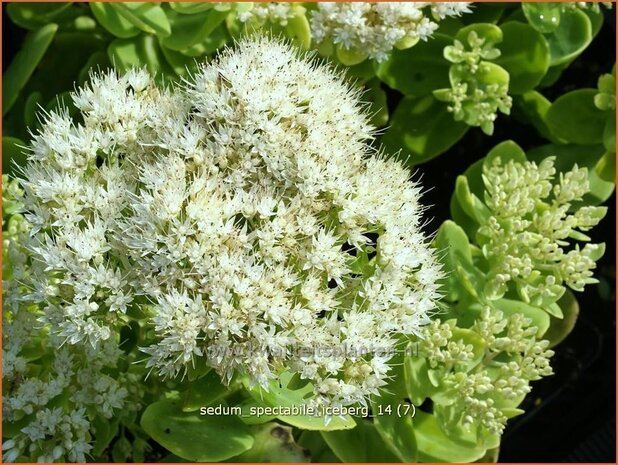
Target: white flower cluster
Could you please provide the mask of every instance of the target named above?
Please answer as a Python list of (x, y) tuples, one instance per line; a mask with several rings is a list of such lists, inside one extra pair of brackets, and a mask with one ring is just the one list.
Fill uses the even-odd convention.
[[(39, 321), (41, 311), (37, 305), (33, 305), (30, 285), (42, 276), (39, 263), (31, 259), (28, 248), (30, 227), (21, 214), (17, 213), (21, 208), (21, 191), (15, 181), (9, 183), (7, 177), (3, 176), (3, 260), (3, 342), (2, 347), (3, 417), (6, 422), (15, 426), (3, 435), (8, 438), (3, 444), (3, 457), (8, 463), (30, 457), (40, 462), (47, 462), (67, 460), (80, 462), (86, 460), (86, 455), (91, 449), (91, 416), (100, 415), (105, 418), (111, 418), (115, 410), (130, 407), (126, 400), (129, 392), (124, 386), (128, 380), (125, 375), (111, 376), (106, 373), (115, 368), (120, 355), (116, 340), (108, 339), (95, 350), (89, 346), (71, 346), (63, 344), (64, 339), (48, 333), (48, 328)], [(50, 274), (47, 286), (60, 284)]]
[(256, 18), (259, 22), (268, 22), (282, 26), (286, 26), (289, 20), (293, 18), (297, 14), (298, 10), (292, 2), (260, 2), (255, 4), (252, 8), (246, 11), (242, 11), (238, 13), (238, 19), (244, 23)]
[(514, 281), (522, 300), (540, 305), (546, 298), (546, 303), (557, 300), (564, 291), (563, 283), (577, 291), (582, 291), (586, 284), (597, 282), (592, 272), (604, 250), (603, 244), (570, 245), (569, 240), (590, 240), (582, 233), (596, 226), (605, 215), (607, 207), (582, 206), (574, 209), (574, 204), (590, 191), (587, 169), (575, 166), (569, 171), (561, 174), (557, 183), (553, 185), (552, 180), (556, 172), (553, 157), (548, 157), (539, 164), (532, 162), (521, 163), (511, 160), (505, 163), (498, 157), (484, 168), (483, 173), (486, 192), (485, 200), (491, 214), (488, 220), (479, 230), (479, 242), (491, 268), (489, 276), (488, 295), (499, 298), (506, 292), (508, 283)]
[[(317, 397), (340, 405), (362, 401), (386, 382), (388, 367), (384, 350), (395, 346), (397, 333), (416, 334), (425, 323), (437, 297), (440, 268), (420, 229), (422, 208), (418, 202), (420, 187), (409, 181), (409, 173), (399, 162), (377, 155), (368, 143), (374, 133), (358, 95), (336, 74), (274, 39), (247, 39), (201, 68), (185, 88), (158, 90), (145, 72), (133, 71), (122, 77), (112, 73), (92, 77), (90, 86), (78, 90), (72, 97), (83, 121), (75, 125), (66, 113), (48, 115), (39, 134), (34, 137), (24, 182), (27, 216), (38, 232), (34, 253), (46, 270), (32, 293), (46, 303), (44, 320), (58, 337), (99, 347), (137, 313), (148, 312), (156, 337), (144, 351), (149, 354), (148, 365), (171, 377), (195, 364), (213, 366), (226, 380), (239, 371), (264, 388), (286, 367), (312, 382)], [(354, 351), (330, 350), (330, 354), (299, 352), (299, 347), (352, 347)]]
[[(476, 354), (473, 345), (461, 338), (461, 330), (455, 335), (455, 319), (442, 323), (436, 320), (424, 328), (424, 337), (419, 344), (419, 353), (426, 357), (430, 369), (437, 373), (433, 378), (440, 380), (444, 388), (439, 391), (447, 396), (447, 401), (441, 398), (435, 399), (435, 409), (438, 413), (444, 408), (448, 409), (447, 421), (469, 426), (476, 424), (491, 433), (502, 433), (508, 417), (508, 410), (516, 407), (531, 389), (529, 382), (553, 374), (549, 361), (554, 352), (548, 349), (549, 341), (536, 339), (537, 328), (531, 325), (531, 321), (518, 312), (508, 317), (500, 311), (485, 306), (478, 319), (469, 330), (483, 342), (482, 354)], [(479, 355), (478, 363), (470, 369), (470, 363)]]
[(439, 2), (435, 3), (417, 2), (319, 2), (316, 9), (311, 12), (310, 20), (313, 39), (318, 43), (329, 41), (345, 50), (365, 55), (378, 61), (384, 61), (394, 47), (408, 48), (420, 40), (427, 41), (439, 27), (438, 22), (448, 17), (454, 17), (471, 12), (468, 2)]

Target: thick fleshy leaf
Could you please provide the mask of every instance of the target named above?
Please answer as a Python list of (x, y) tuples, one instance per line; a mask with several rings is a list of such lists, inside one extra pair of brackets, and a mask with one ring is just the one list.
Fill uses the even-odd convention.
[(230, 39), (230, 37), (224, 24), (220, 24), (207, 36), (202, 41), (187, 48), (181, 51), (182, 54), (190, 57), (194, 57), (199, 60), (203, 60), (205, 55), (209, 55), (214, 53), (228, 43)]
[(145, 67), (151, 75), (155, 76), (159, 79), (167, 78), (175, 74), (164, 57), (157, 40), (154, 36), (144, 34), (135, 39), (116, 39), (108, 46), (108, 54), (111, 61), (122, 74), (133, 67)]
[(173, 50), (161, 45), (161, 50), (167, 62), (176, 74), (183, 77), (189, 75), (197, 69), (198, 63), (196, 59), (185, 55), (177, 51)]
[(238, 456), (234, 457), (233, 462), (272, 463), (292, 463), (309, 462), (309, 451), (305, 450), (295, 442), (292, 428), (272, 422), (264, 425), (251, 427), (251, 432), (255, 440), (252, 448)]
[(594, 103), (594, 97), (599, 92), (595, 89), (579, 89), (563, 95), (556, 100), (549, 109), (546, 116), (547, 125), (555, 135), (569, 142), (581, 145), (599, 144), (603, 142), (603, 135), (607, 118), (605, 113), (598, 109)]
[(335, 47), (337, 57), (341, 63), (347, 66), (351, 66), (356, 65), (368, 58), (368, 54), (365, 52), (345, 48), (340, 46)]
[(171, 26), (171, 35), (162, 39), (162, 45), (172, 50), (181, 51), (206, 40), (210, 35), (224, 20), (227, 14), (214, 9), (211, 9), (205, 13), (190, 15), (179, 14), (173, 11), (169, 11), (168, 15)]
[(435, 416), (418, 410), (413, 421), (416, 439), (418, 446), (418, 458), (420, 462), (472, 462), (484, 456), (486, 449), (476, 444), (476, 441), (470, 441), (469, 438), (465, 438), (460, 441), (455, 441), (443, 432), (438, 423)]
[(549, 68), (550, 58), (549, 47), (543, 35), (528, 24), (513, 21), (501, 25), (503, 40), (499, 47), (502, 54), (494, 61), (508, 71), (510, 76), (509, 85), (509, 94), (515, 95), (530, 91), (538, 85)]
[(2, 172), (11, 176), (11, 177), (15, 177), (16, 173), (16, 168), (19, 166), (23, 167), (26, 163), (26, 153), (22, 147), (27, 146), (21, 139), (5, 136), (2, 139)]
[(56, 22), (66, 16), (67, 10), (71, 8), (72, 2), (66, 2), (43, 3), (37, 2), (12, 2), (6, 4), (5, 8), (8, 15), (12, 22), (26, 29), (35, 30), (52, 22)]
[(355, 428), (343, 431), (330, 431), (321, 433), (325, 441), (338, 458), (344, 462), (356, 462), (360, 463), (373, 462), (397, 462), (400, 460), (391, 450), (377, 431), (373, 423), (365, 419), (357, 419)]
[(382, 389), (379, 396), (373, 396), (371, 400), (371, 407), (374, 417), (375, 428), (392, 452), (403, 462), (417, 462), (417, 453), (412, 418), (416, 411), (413, 405), (406, 401), (407, 393), (405, 386), (405, 379), (403, 362), (406, 355), (399, 353), (396, 360), (391, 360), (393, 368), (391, 373), (392, 377), (388, 384)]
[(205, 2), (169, 2), (169, 6), (175, 11), (182, 14), (196, 14), (204, 12), (213, 8), (213, 3)]
[(293, 17), (288, 20), (285, 29), (287, 36), (292, 39), (295, 44), (302, 49), (308, 49), (311, 45), (311, 30), (309, 21), (306, 16), (302, 11), (298, 11)]
[(586, 14), (576, 9), (561, 12), (560, 22), (559, 26), (550, 34), (545, 35), (549, 44), (551, 58), (550, 65), (551, 67), (562, 64), (571, 60), (578, 56), (590, 43), (592, 39), (592, 27), (591, 22)]
[[(270, 383), (269, 390), (266, 391), (258, 387), (251, 388), (247, 385), (248, 390), (253, 399), (265, 406), (276, 407), (300, 407), (306, 403), (306, 399), (313, 393), (313, 388), (311, 384), (307, 384), (299, 389), (293, 389), (290, 385), (294, 378), (290, 372), (285, 372), (280, 375), (279, 379)], [(355, 424), (353, 419), (349, 416), (331, 418), (329, 422), (323, 416), (284, 415), (276, 417), (284, 422), (302, 429), (309, 430), (313, 430), (330, 431), (354, 428)]]
[(616, 152), (606, 152), (598, 161), (595, 167), (595, 171), (601, 180), (612, 183), (615, 183), (616, 175)]
[(182, 393), (183, 399), (182, 410), (185, 412), (191, 412), (198, 411), (203, 406), (211, 405), (227, 396), (230, 392), (228, 388), (222, 383), (221, 379), (213, 369), (204, 376), (194, 381), (189, 383), (186, 391)]
[(453, 121), (453, 117), (444, 103), (437, 101), (432, 95), (420, 98), (405, 97), (398, 105), (391, 120), (391, 125), (382, 138), (382, 142), (390, 153), (395, 153), (402, 148), (401, 157), (411, 166), (427, 161), (439, 155), (447, 150), (460, 140), (469, 128), (465, 123)]
[(455, 191), (455, 195), (460, 205), (465, 213), (479, 224), (484, 224), (487, 219), (491, 216), (491, 213), (485, 204), (474, 194), (470, 190), (467, 177), (463, 176), (458, 176), (456, 182)]
[(422, 404), (425, 399), (432, 396), (436, 391), (436, 387), (432, 384), (428, 374), (429, 369), (425, 358), (415, 354), (409, 354), (404, 360), (404, 374), (408, 392), (408, 396), (413, 403), (418, 406)]
[(339, 460), (329, 447), (320, 433), (316, 431), (302, 431), (298, 440), (298, 444), (310, 453), (311, 462), (316, 463), (331, 463), (338, 462)]
[(522, 10), (531, 26), (542, 33), (550, 33), (556, 30), (560, 23), (562, 5), (558, 2), (522, 2)]
[(104, 450), (108, 447), (112, 440), (117, 435), (119, 423), (117, 419), (111, 421), (100, 416), (96, 416), (92, 424), (95, 430), (94, 432), (95, 440), (92, 451), (93, 456), (96, 457), (102, 454)]
[(26, 84), (40, 62), (52, 41), (56, 33), (58, 26), (52, 23), (42, 27), (28, 34), (21, 49), (14, 58), (6, 70), (3, 75), (2, 102), (2, 112), (3, 116), (8, 112), (17, 99), (21, 90)]
[(140, 33), (140, 29), (125, 17), (121, 15), (114, 3), (92, 2), (89, 5), (93, 14), (99, 23), (114, 36), (124, 39), (134, 37)]
[(119, 14), (143, 31), (150, 34), (155, 34), (160, 37), (166, 37), (170, 35), (171, 31), (170, 24), (164, 11), (158, 4), (149, 2), (128, 2), (124, 3), (121, 2), (112, 4), (117, 10)]
[(388, 122), (388, 116), (389, 118), (387, 103), (387, 98), (386, 94), (380, 85), (380, 79), (374, 78), (367, 82), (366, 87), (365, 99), (369, 101), (371, 105), (370, 109), (371, 115), (371, 121), (374, 126), (379, 127), (385, 126)]
[(40, 106), (43, 104), (43, 100), (41, 92), (32, 92), (28, 97), (25, 102), (24, 107), (24, 122), (26, 127), (30, 130), (34, 130), (38, 125), (38, 121), (37, 116), (40, 110)]
[[(74, 90), (76, 79), (79, 79), (79, 73), (92, 55), (100, 51), (104, 51), (109, 42), (109, 38), (103, 38), (101, 34), (94, 34), (90, 32), (58, 32), (40, 64), (28, 83), (27, 89), (40, 92), (44, 101), (51, 100), (61, 93)], [(51, 74), (54, 78), (50, 79)]]
[(175, 455), (188, 460), (202, 462), (221, 461), (238, 455), (250, 449), (254, 443), (254, 439), (248, 427), (235, 416), (219, 415), (200, 416), (199, 412), (182, 412), (182, 401), (166, 399), (149, 405), (143, 413), (140, 424), (146, 433), (153, 439)]
[(468, 39), (470, 32), (474, 32), (481, 38), (485, 39), (486, 43), (499, 44), (503, 39), (503, 34), (499, 26), (489, 23), (475, 23), (464, 27), (459, 30), (455, 37), (456, 39), (465, 44), (468, 44)]
[(554, 347), (564, 340), (569, 335), (573, 329), (577, 320), (579, 313), (579, 305), (576, 298), (570, 290), (567, 290), (557, 303), (561, 310), (564, 316), (563, 319), (551, 318), (549, 327), (543, 338), (550, 341), (550, 347)]
[(79, 73), (78, 81), (82, 86), (89, 80), (91, 72), (99, 72), (111, 68), (111, 63), (109, 59), (108, 55), (106, 51), (97, 51), (92, 54), (88, 59), (82, 68)]
[(609, 152), (616, 152), (616, 112), (611, 111), (605, 125), (603, 135), (603, 142), (605, 149)]
[(456, 302), (463, 291), (455, 273), (456, 267), (459, 262), (464, 261), (472, 262), (469, 240), (464, 230), (453, 221), (447, 220), (440, 227), (433, 243), (441, 258), (442, 268), (446, 276), (444, 280), (446, 284), (442, 287), (446, 293), (447, 300)]
[(450, 214), (453, 221), (465, 231), (468, 237), (475, 237), (477, 231), (479, 226), (476, 222), (465, 213), (462, 208), (457, 199), (456, 195), (453, 193), (450, 200), (449, 207)]
[(530, 91), (520, 95), (514, 96), (513, 100), (514, 106), (513, 116), (525, 123), (533, 125), (539, 133), (543, 137), (554, 143), (566, 142), (553, 134), (547, 125), (546, 120), (546, 116), (548, 111), (551, 106), (551, 102), (540, 93), (536, 91)]
[(429, 41), (419, 43), (413, 47), (403, 50), (394, 50), (389, 58), (378, 66), (377, 74), (388, 86), (401, 92), (406, 95), (421, 96), (429, 94), (434, 90), (449, 87), (449, 68), (450, 64), (443, 56), (443, 51), (446, 46), (452, 45), (453, 39), (443, 34), (437, 33)]

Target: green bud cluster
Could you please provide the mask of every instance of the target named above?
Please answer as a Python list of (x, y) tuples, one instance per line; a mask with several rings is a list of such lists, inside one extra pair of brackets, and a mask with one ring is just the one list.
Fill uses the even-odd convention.
[(451, 84), (451, 88), (434, 91), (434, 95), (437, 99), (448, 103), (448, 111), (452, 113), (456, 121), (462, 121), (471, 126), (478, 126), (487, 134), (492, 134), (495, 119), (498, 111), (509, 115), (512, 104), (512, 98), (508, 95), (509, 83), (509, 74), (501, 67), (489, 61), (500, 57), (501, 51), (494, 46), (497, 40), (489, 35), (484, 37), (472, 29), (467, 35), (465, 41), (455, 40), (453, 46), (447, 46), (444, 50), (444, 57), (452, 63), (449, 74)]

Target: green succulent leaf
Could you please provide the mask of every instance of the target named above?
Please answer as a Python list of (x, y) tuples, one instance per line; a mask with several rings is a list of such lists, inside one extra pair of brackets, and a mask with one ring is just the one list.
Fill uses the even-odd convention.
[(616, 173), (616, 152), (606, 152), (598, 161), (595, 167), (595, 171), (598, 177), (602, 180), (611, 183), (615, 183)]
[(121, 73), (124, 73), (133, 67), (146, 68), (150, 74), (161, 80), (173, 75), (173, 71), (167, 63), (156, 38), (151, 35), (143, 34), (136, 39), (116, 39), (109, 45), (108, 52), (110, 60)]
[(371, 400), (371, 407), (374, 417), (375, 428), (392, 452), (403, 462), (417, 462), (417, 451), (412, 420), (415, 410), (405, 399), (407, 395), (403, 363), (406, 355), (400, 353), (390, 362), (393, 364), (392, 377), (389, 383), (381, 391), (379, 396), (373, 396)]
[(250, 449), (254, 443), (254, 439), (248, 427), (235, 416), (202, 416), (197, 412), (182, 412), (182, 402), (177, 400), (165, 399), (149, 405), (143, 413), (140, 424), (146, 433), (153, 439), (174, 454), (183, 459), (200, 462), (222, 461), (238, 455)]
[(510, 77), (509, 84), (509, 93), (514, 95), (521, 94), (532, 90), (539, 84), (549, 68), (550, 58), (549, 46), (543, 35), (528, 24), (514, 21), (500, 25), (504, 35), (503, 41), (500, 45), (501, 55), (494, 61), (508, 71)]
[(421, 96), (429, 94), (434, 90), (449, 87), (449, 71), (450, 63), (444, 59), (442, 52), (445, 47), (452, 45), (453, 39), (445, 34), (436, 33), (431, 40), (419, 43), (413, 47), (403, 50), (394, 50), (388, 59), (380, 64), (377, 68), (377, 75), (390, 87), (410, 96)]
[(347, 49), (340, 46), (335, 47), (337, 59), (343, 64), (347, 66), (351, 66), (356, 65), (360, 63), (368, 58), (368, 54), (365, 52), (359, 51), (352, 49)]
[(573, 329), (577, 320), (579, 313), (579, 305), (575, 297), (571, 291), (567, 290), (557, 303), (563, 315), (562, 319), (554, 318), (550, 318), (550, 325), (543, 338), (550, 341), (550, 347), (554, 347), (564, 340), (569, 335)]
[[(313, 388), (311, 384), (307, 384), (303, 387), (299, 389), (293, 389), (290, 385), (294, 377), (290, 372), (285, 372), (280, 375), (278, 380), (274, 380), (270, 385), (268, 391), (255, 387), (246, 386), (252, 398), (263, 406), (280, 407), (290, 407), (295, 406), (299, 407), (306, 403), (306, 399), (313, 393)], [(334, 417), (327, 422), (326, 419), (320, 416), (305, 416), (298, 415), (294, 416), (277, 416), (279, 420), (302, 429), (309, 430), (331, 431), (354, 428), (355, 424), (353, 419), (349, 416), (339, 417)]]
[(273, 422), (263, 425), (251, 427), (251, 432), (254, 438), (254, 442), (253, 447), (240, 455), (234, 457), (233, 462), (272, 463), (300, 463), (309, 461), (308, 451), (305, 450), (296, 443), (293, 436), (293, 431), (291, 427), (282, 425)]
[(91, 2), (89, 5), (93, 14), (99, 23), (108, 31), (113, 35), (119, 38), (124, 39), (134, 37), (140, 33), (140, 29), (133, 23), (122, 15), (115, 3)]
[(419, 451), (418, 456), (419, 461), (424, 462), (455, 462), (459, 463), (472, 462), (477, 460), (484, 456), (486, 448), (478, 445), (477, 441), (465, 436), (461, 440), (457, 441), (446, 435), (439, 425), (434, 415), (423, 412), (418, 410), (414, 419), (414, 428)]
[(182, 409), (185, 412), (191, 412), (198, 411), (203, 406), (211, 405), (230, 394), (230, 390), (223, 384), (221, 379), (213, 369), (204, 376), (188, 384), (187, 390), (184, 394), (184, 399)]
[(169, 19), (171, 26), (171, 35), (162, 39), (162, 45), (172, 50), (179, 51), (183, 51), (206, 40), (219, 25), (224, 21), (227, 13), (211, 9), (204, 13), (188, 15), (184, 14), (179, 14), (173, 11), (168, 12)]
[(298, 440), (298, 445), (309, 451), (311, 462), (316, 463), (334, 463), (339, 461), (338, 457), (334, 454), (320, 433), (316, 431), (302, 431)]
[(408, 396), (413, 403), (418, 406), (422, 404), (425, 399), (432, 396), (437, 390), (429, 378), (429, 367), (425, 358), (416, 354), (410, 354), (404, 358), (404, 371), (405, 379), (408, 390)]
[(6, 4), (5, 8), (8, 15), (12, 22), (26, 29), (34, 30), (53, 22), (56, 22), (64, 16), (71, 7), (72, 3), (68, 2), (40, 3), (38, 2), (12, 2)]
[(312, 41), (310, 24), (304, 12), (300, 11), (287, 21), (285, 28), (286, 33), (294, 42), (294, 43), (302, 49), (309, 49)]
[(388, 116), (389, 118), (387, 103), (387, 97), (385, 91), (381, 88), (379, 79), (375, 78), (369, 81), (366, 85), (366, 98), (370, 103), (371, 122), (377, 127), (384, 127), (388, 122)]
[(554, 143), (566, 142), (554, 135), (549, 128), (546, 122), (546, 116), (548, 111), (551, 106), (551, 102), (540, 93), (533, 90), (520, 95), (514, 96), (514, 116), (526, 123), (530, 124), (536, 128), (540, 135)]
[(591, 22), (586, 14), (576, 9), (562, 12), (559, 25), (552, 33), (546, 36), (549, 45), (551, 57), (550, 66), (560, 65), (568, 62), (576, 57), (589, 45), (592, 40), (592, 27)]
[(128, 20), (138, 28), (143, 31), (150, 34), (155, 34), (161, 37), (168, 37), (171, 33), (171, 26), (163, 9), (155, 3), (145, 2), (128, 2), (124, 3), (120, 2), (112, 4), (117, 10), (121, 16)]
[(196, 59), (185, 55), (177, 51), (173, 50), (161, 45), (161, 51), (167, 62), (176, 75), (184, 77), (190, 75), (197, 70), (198, 64)]
[(446, 285), (444, 286), (447, 300), (452, 301), (457, 301), (463, 291), (461, 284), (457, 278), (456, 273), (457, 264), (464, 261), (472, 264), (472, 259), (468, 237), (463, 229), (453, 221), (447, 220), (441, 225), (433, 242), (434, 247), (438, 250), (441, 258), (442, 268), (446, 276), (445, 279)]
[(599, 144), (603, 142), (603, 135), (607, 118), (605, 114), (597, 108), (594, 102), (594, 98), (597, 93), (597, 89), (579, 89), (563, 95), (556, 100), (549, 109), (546, 116), (546, 121), (553, 134), (560, 138), (572, 143), (582, 145)]
[(28, 34), (21, 49), (17, 54), (4, 73), (3, 76), (2, 100), (3, 104), (2, 112), (3, 116), (9, 111), (17, 99), (22, 89), (26, 84), (40, 62), (51, 43), (56, 33), (58, 26), (52, 23), (33, 31)]
[(109, 445), (118, 432), (119, 422), (118, 420), (114, 420), (110, 421), (99, 416), (97, 416), (93, 422), (93, 426), (95, 430), (95, 441), (93, 445), (92, 453), (94, 457), (100, 456)]
[(196, 14), (204, 12), (209, 10), (213, 8), (213, 3), (205, 2), (169, 2), (169, 6), (175, 11), (182, 14)]
[(3, 173), (13, 177), (17, 174), (16, 169), (17, 167), (22, 166), (23, 167), (26, 163), (26, 154), (21, 147), (25, 147), (27, 145), (23, 141), (17, 138), (6, 136), (2, 137), (2, 163)]
[(616, 152), (616, 113), (611, 111), (605, 125), (603, 135), (603, 142), (605, 149), (609, 152)]
[(459, 29), (455, 37), (455, 39), (463, 43), (467, 43), (470, 32), (475, 32), (479, 38), (485, 39), (486, 43), (494, 44), (495, 45), (503, 41), (503, 34), (501, 29), (494, 24), (488, 23), (475, 23)]
[(445, 104), (437, 101), (432, 95), (419, 98), (405, 97), (398, 105), (391, 120), (391, 125), (382, 138), (382, 143), (392, 154), (403, 148), (402, 156), (406, 161), (408, 165), (415, 165), (429, 160), (446, 151), (462, 138), (469, 128), (465, 123), (453, 121), (452, 115)]
[(458, 176), (456, 182), (455, 191), (455, 195), (460, 205), (465, 213), (479, 224), (484, 224), (491, 215), (491, 213), (485, 204), (474, 194), (470, 190), (467, 177), (463, 176)]
[(338, 458), (344, 462), (355, 462), (359, 463), (376, 462), (397, 462), (400, 460), (390, 449), (382, 437), (377, 431), (373, 423), (364, 419), (357, 419), (355, 428), (349, 430), (324, 432), (321, 433), (325, 441)]
[(541, 33), (551, 33), (555, 31), (560, 24), (561, 12), (562, 5), (558, 2), (522, 2), (522, 9), (525, 16), (531, 26)]

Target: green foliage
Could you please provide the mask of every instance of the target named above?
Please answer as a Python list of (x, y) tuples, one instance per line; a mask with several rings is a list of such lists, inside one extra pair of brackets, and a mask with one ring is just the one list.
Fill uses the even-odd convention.
[(52, 23), (44, 26), (29, 34), (21, 50), (13, 60), (4, 74), (3, 79), (2, 99), (3, 103), (3, 116), (9, 111), (17, 99), (20, 92), (26, 84), (44, 55), (58, 29), (57, 25)]
[(142, 416), (140, 424), (146, 433), (157, 442), (177, 456), (188, 460), (201, 462), (220, 461), (236, 456), (250, 449), (254, 443), (254, 439), (249, 429), (239, 418), (232, 416), (201, 416), (199, 412), (182, 412), (180, 400), (164, 399), (148, 405)]

